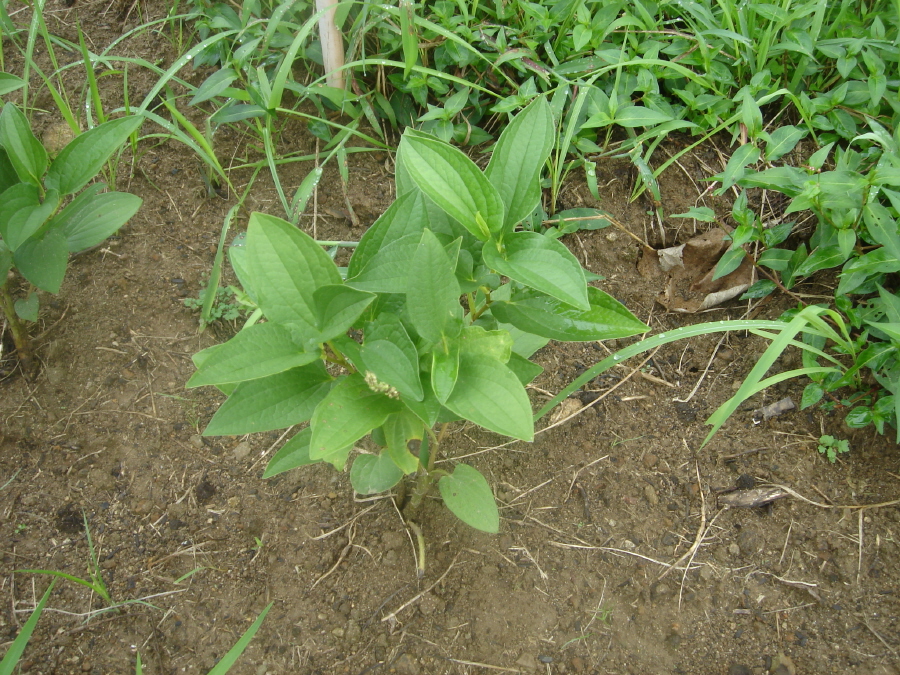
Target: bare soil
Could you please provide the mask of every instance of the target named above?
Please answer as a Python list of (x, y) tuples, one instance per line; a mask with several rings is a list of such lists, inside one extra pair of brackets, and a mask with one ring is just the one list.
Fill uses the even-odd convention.
[[(752, 410), (789, 396), (798, 402), (803, 382), (789, 382), (753, 397), (702, 450), (706, 417), (733, 392), (766, 344), (756, 337), (739, 334), (694, 339), (663, 348), (639, 371), (635, 360), (588, 387), (601, 393), (620, 385), (593, 407), (524, 445), (459, 424), (449, 460), (464, 456), (489, 477), (501, 506), (501, 534), (492, 537), (463, 527), (435, 498), (426, 507), (427, 571), (417, 579), (413, 544), (390, 499), (360, 500), (344, 475), (318, 465), (263, 481), (261, 475), (280, 433), (206, 439), (199, 434), (223, 398), (210, 391), (184, 390), (194, 352), (233, 335), (236, 325), (219, 325), (198, 334), (198, 316), (184, 307), (183, 298), (197, 295), (211, 266), (223, 218), (235, 198), (207, 197), (196, 159), (178, 143), (144, 141), (138, 158), (124, 157), (117, 187), (142, 196), (145, 205), (131, 223), (99, 249), (74, 257), (60, 295), (43, 297), (40, 323), (31, 327), (41, 368), (34, 382), (20, 376), (7, 335), (0, 365), (0, 480), (0, 521), (0, 652), (12, 642), (50, 578), (14, 571), (34, 567), (87, 577), (90, 558), (82, 514), (86, 515), (104, 580), (115, 603), (129, 603), (112, 612), (83, 586), (59, 582), (23, 660), (22, 673), (129, 673), (140, 651), (145, 673), (208, 672), (270, 602), (273, 608), (233, 673), (545, 673), (636, 674), (785, 673), (897, 674), (900, 646), (900, 511), (897, 506), (853, 509), (898, 499), (900, 454), (893, 440), (843, 426), (841, 412), (793, 411), (756, 425)], [(742, 318), (749, 307), (736, 301), (702, 316), (667, 313), (655, 302), (664, 280), (637, 270), (643, 247), (621, 230), (609, 228), (570, 236), (565, 241), (589, 269), (606, 277), (600, 284), (659, 332), (703, 320)], [(80, 3), (71, 9), (51, 1), (51, 30), (72, 40), (79, 19), (97, 51), (137, 23), (165, 15), (158, 6), (121, 7)], [(600, 204), (637, 237), (661, 245), (646, 200), (629, 201), (635, 177), (627, 162), (606, 160), (599, 166)], [(546, 368), (532, 392), (536, 407), (620, 343), (549, 345), (535, 357)], [(388, 155), (352, 154), (349, 198), (364, 227), (389, 205), (393, 192)], [(684, 158), (661, 177), (665, 213), (680, 213), (694, 205), (720, 159), (712, 146)], [(364, 230), (347, 221), (338, 172), (330, 165), (302, 225), (322, 238), (358, 239)], [(798, 494), (759, 508), (725, 508), (718, 498), (723, 489), (770, 482), (788, 486)], [(176, 56), (169, 43), (146, 31), (123, 43), (122, 51), (170, 63)], [(853, 451), (832, 465), (815, 450), (822, 432), (849, 439)], [(248, 201), (249, 209), (279, 214), (272, 182), (261, 178)], [(563, 207), (598, 206), (576, 174), (562, 193)], [(216, 138), (221, 157), (258, 157), (236, 133)], [(665, 243), (683, 242), (695, 234), (691, 221), (669, 220)], [(755, 309), (760, 318), (775, 318), (795, 301), (783, 295)], [(316, 147), (303, 128), (288, 127), (282, 140), (292, 148)], [(312, 165), (288, 168), (284, 182), (294, 188)], [(154, 81), (131, 72), (132, 101)], [(724, 217), (730, 208), (726, 198), (705, 200)], [(789, 352), (777, 368), (795, 367), (798, 356)], [(7, 70), (21, 67), (7, 47)], [(53, 108), (45, 89), (36, 105)], [(73, 72), (70, 91), (82, 91)]]

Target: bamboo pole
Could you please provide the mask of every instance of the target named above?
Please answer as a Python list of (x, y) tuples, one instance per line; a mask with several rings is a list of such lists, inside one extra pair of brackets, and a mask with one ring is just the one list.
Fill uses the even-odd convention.
[(340, 89), (345, 89), (345, 78), (343, 69), (344, 61), (344, 52), (342, 36), (335, 22), (335, 17), (338, 0), (316, 0), (316, 11), (327, 10), (319, 20), (319, 30), (322, 49), (324, 67), (328, 86)]

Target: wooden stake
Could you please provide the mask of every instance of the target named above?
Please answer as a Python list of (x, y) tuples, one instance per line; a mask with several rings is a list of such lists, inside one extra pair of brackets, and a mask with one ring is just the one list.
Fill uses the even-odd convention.
[(319, 20), (319, 30), (322, 49), (324, 67), (328, 86), (340, 89), (345, 89), (345, 78), (343, 69), (344, 63), (344, 52), (342, 36), (335, 22), (335, 17), (337, 4), (337, 0), (316, 0), (316, 11), (327, 10)]

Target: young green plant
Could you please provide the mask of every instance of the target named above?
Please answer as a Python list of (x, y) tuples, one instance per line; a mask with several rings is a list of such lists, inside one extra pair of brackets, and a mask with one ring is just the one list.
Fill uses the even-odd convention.
[(264, 473), (267, 477), (313, 462), (327, 462), (343, 471), (357, 442), (369, 435), (373, 444), (353, 458), (349, 481), (358, 493), (371, 494), (390, 490), (408, 476), (410, 493), (405, 515), (411, 520), (436, 483), (444, 504), (467, 525), (488, 532), (498, 532), (499, 515), (491, 489), (482, 474), (467, 463), (439, 469), (436, 461), (446, 444), (448, 425), (463, 419), (502, 435), (530, 442), (534, 434), (531, 405), (525, 387), (542, 369), (528, 358), (550, 340), (587, 341), (626, 337), (648, 329), (614, 298), (586, 284), (584, 271), (574, 255), (555, 237), (516, 229), (535, 209), (541, 200), (540, 174), (553, 144), (554, 123), (547, 100), (539, 97), (510, 122), (498, 141), (485, 172), (461, 152), (433, 136), (407, 129), (397, 153), (397, 199), (365, 234), (343, 273), (317, 242), (284, 220), (257, 212), (250, 216), (245, 246), (229, 248), (231, 263), (244, 289), (266, 320), (246, 327), (230, 341), (194, 355), (197, 370), (186, 386), (214, 385), (229, 395), (204, 431), (205, 435), (230, 435), (266, 431), (310, 422), (275, 454)]
[[(66, 272), (69, 254), (95, 246), (115, 232), (136, 213), (142, 200), (131, 194), (116, 192), (102, 192), (106, 186), (99, 182), (86, 187), (112, 155), (142, 123), (142, 117), (130, 116), (106, 122), (76, 137), (51, 161), (46, 150), (34, 135), (24, 114), (13, 104), (7, 103), (0, 114), (0, 303), (11, 330), (19, 360), (26, 372), (31, 371), (32, 355), (28, 333), (22, 321), (36, 321), (38, 316), (38, 297), (32, 291), (24, 298), (15, 299), (9, 287), (9, 270), (15, 269), (36, 288), (52, 293), (58, 293)], [(65, 206), (64, 199), (74, 196)]]

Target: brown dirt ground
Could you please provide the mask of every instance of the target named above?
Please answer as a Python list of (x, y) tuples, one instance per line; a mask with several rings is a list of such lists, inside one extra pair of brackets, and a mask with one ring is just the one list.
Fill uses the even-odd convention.
[[(42, 369), (33, 383), (20, 377), (5, 342), (0, 387), (0, 484), (11, 481), (0, 493), (0, 651), (9, 645), (50, 579), (13, 570), (36, 567), (86, 577), (89, 557), (81, 512), (87, 515), (104, 579), (115, 602), (148, 601), (87, 618), (105, 605), (80, 585), (59, 582), (22, 662), (22, 673), (128, 673), (140, 651), (146, 673), (207, 672), (269, 602), (274, 606), (234, 673), (585, 673), (604, 674), (816, 673), (897, 674), (900, 627), (900, 511), (896, 506), (863, 510), (837, 507), (890, 501), (900, 492), (897, 445), (868, 431), (853, 431), (818, 411), (793, 412), (754, 426), (751, 410), (789, 395), (798, 401), (802, 383), (791, 382), (753, 397), (703, 450), (704, 419), (729, 396), (765, 346), (758, 337), (729, 335), (715, 359), (718, 336), (671, 345), (655, 355), (651, 381), (638, 373), (594, 408), (535, 439), (485, 451), (468, 459), (489, 477), (501, 505), (501, 534), (492, 537), (465, 528), (434, 499), (423, 518), (428, 545), (426, 576), (417, 580), (413, 546), (390, 500), (355, 500), (347, 475), (319, 465), (264, 481), (259, 477), (281, 434), (259, 434), (244, 438), (203, 438), (199, 434), (222, 398), (208, 391), (184, 390), (194, 352), (228, 337), (234, 325), (197, 333), (197, 315), (183, 307), (184, 296), (195, 296), (210, 268), (223, 217), (234, 199), (207, 199), (194, 158), (176, 143), (144, 142), (133, 172), (123, 160), (119, 186), (145, 199), (138, 216), (100, 249), (74, 258), (60, 296), (43, 296), (40, 323), (32, 328)], [(567, 242), (588, 268), (608, 277), (600, 284), (659, 332), (708, 318), (665, 313), (654, 301), (662, 282), (637, 274), (641, 249), (631, 237), (611, 228), (568, 237)], [(392, 189), (388, 158), (366, 153), (351, 156), (351, 204), (366, 225), (389, 205)], [(626, 162), (605, 160), (600, 167), (601, 205), (641, 238), (653, 230), (645, 202), (629, 203), (634, 177)], [(546, 370), (536, 383), (535, 404), (607, 353), (604, 345), (550, 345), (536, 356)], [(694, 204), (719, 156), (711, 146), (663, 174), (665, 213), (680, 213)], [(827, 509), (790, 497), (763, 509), (720, 509), (716, 495), (743, 474), (789, 486)], [(99, 49), (124, 31), (116, 7), (81, 3), (71, 10), (51, 2), (52, 30), (73, 40), (75, 19), (93, 19), (88, 35)], [(317, 235), (356, 240), (363, 232), (338, 215), (344, 204), (337, 172), (330, 166), (318, 189)], [(503, 439), (460, 425), (450, 459), (496, 446)], [(172, 62), (171, 46), (144, 32), (123, 45), (123, 50)], [(833, 466), (814, 450), (822, 431), (850, 440), (853, 452)], [(279, 212), (271, 181), (260, 180), (249, 201), (250, 209)], [(595, 204), (576, 175), (563, 192), (564, 207)], [(224, 158), (245, 153), (241, 138), (224, 134), (216, 139)], [(747, 306), (734, 301), (710, 314), (713, 319), (741, 318)], [(315, 146), (303, 130), (290, 127), (283, 136), (292, 148)], [(759, 317), (774, 318), (792, 303), (783, 296), (761, 307)], [(163, 13), (159, 8), (138, 7), (125, 29)], [(669, 242), (693, 235), (678, 219), (667, 222)], [(310, 166), (288, 169), (284, 182), (295, 187)], [(699, 540), (689, 568), (668, 569)], [(133, 96), (152, 83), (132, 72)], [(709, 371), (694, 396), (686, 400), (709, 362)], [(706, 200), (724, 216), (728, 201)], [(50, 115), (36, 115), (38, 127), (53, 121)], [(7, 46), (7, 69), (18, 64)], [(36, 105), (52, 107), (44, 92)], [(634, 364), (612, 372), (620, 379)], [(780, 369), (798, 359), (788, 353)]]

